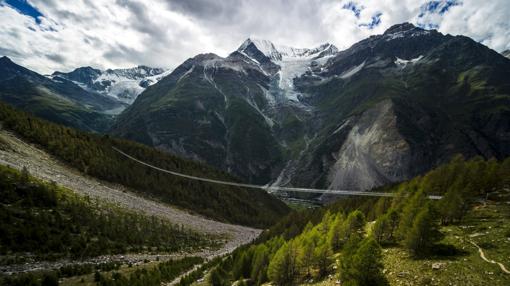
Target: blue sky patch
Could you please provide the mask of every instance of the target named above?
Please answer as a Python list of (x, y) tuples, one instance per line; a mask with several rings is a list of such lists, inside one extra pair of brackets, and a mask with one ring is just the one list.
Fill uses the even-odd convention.
[(39, 17), (43, 16), (43, 14), (25, 0), (4, 0), (3, 2), (7, 4), (15, 9), (20, 13), (29, 16), (33, 18), (37, 24), (40, 24), (41, 21), (40, 21)]
[(462, 2), (455, 0), (443, 0), (439, 1), (435, 0), (436, 1), (430, 1), (425, 4), (421, 7), (421, 11), (418, 17), (422, 17), (429, 13), (433, 13), (441, 15), (443, 15), (452, 7), (462, 5)]
[(359, 24), (359, 27), (365, 27), (369, 29), (372, 29), (376, 27), (381, 23), (381, 19), (382, 13), (380, 12), (371, 17), (371, 22), (369, 23), (365, 23)]
[(352, 11), (357, 18), (361, 17), (360, 16), (361, 10), (363, 10), (363, 7), (358, 5), (357, 3), (351, 1), (351, 2), (348, 3), (343, 5), (342, 9), (348, 10)]

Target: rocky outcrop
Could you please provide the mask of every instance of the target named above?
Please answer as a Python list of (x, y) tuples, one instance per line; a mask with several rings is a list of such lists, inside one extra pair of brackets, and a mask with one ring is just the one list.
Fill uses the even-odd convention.
[(379, 103), (374, 107), (364, 112), (350, 131), (342, 147), (333, 155), (336, 160), (329, 170), (328, 179), (329, 189), (361, 189), (365, 190), (391, 182), (403, 180), (409, 178), (410, 148), (408, 144), (399, 132), (396, 124), (397, 118), (393, 110), (393, 104), (389, 99)]

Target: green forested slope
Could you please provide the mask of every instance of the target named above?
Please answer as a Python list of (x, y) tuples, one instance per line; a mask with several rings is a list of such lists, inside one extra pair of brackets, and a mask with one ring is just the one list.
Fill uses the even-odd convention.
[(211, 218), (224, 221), (258, 227), (269, 226), (289, 211), (287, 206), (274, 197), (260, 190), (249, 190), (231, 187), (227, 187), (192, 181), (168, 175), (140, 165), (123, 157), (111, 148), (114, 146), (137, 158), (162, 168), (197, 176), (230, 180), (234, 178), (201, 164), (181, 159), (133, 142), (83, 132), (44, 121), (22, 112), (16, 110), (4, 104), (0, 104), (0, 119), (3, 123), (4, 128), (15, 132), (30, 142), (38, 144), (58, 158), (81, 171), (89, 175), (108, 181), (125, 185), (145, 196), (153, 197), (167, 203), (190, 210)]
[(86, 197), (81, 197), (66, 189), (34, 179), (25, 170), (21, 172), (0, 165), (0, 254), (11, 256), (16, 254), (31, 253), (40, 259), (52, 259), (66, 257), (77, 259), (107, 254), (113, 254), (139, 251), (148, 247), (155, 248), (163, 252), (171, 252), (195, 249), (213, 244), (213, 237), (207, 237), (155, 217), (151, 217), (123, 209), (105, 202), (93, 201)]
[[(461, 239), (457, 236), (470, 226), (462, 225), (467, 214), (471, 227), (485, 231), (491, 228), (501, 228), (508, 223), (509, 216), (503, 213), (508, 210), (505, 202), (510, 201), (510, 159), (500, 162), (493, 160), (488, 161), (478, 158), (466, 161), (458, 155), (449, 163), (404, 183), (386, 187), (386, 191), (397, 192), (398, 197), (368, 200), (346, 199), (320, 210), (309, 210), (299, 214), (292, 214), (266, 232), (257, 243), (239, 250), (212, 270), (209, 279), (212, 285), (230, 285), (231, 281), (242, 279), (257, 286), (269, 281), (277, 285), (294, 285), (312, 281), (320, 281), (332, 274), (322, 285), (333, 285), (337, 279), (344, 285), (384, 285), (397, 283), (411, 271), (416, 275), (414, 281), (431, 282), (434, 274), (429, 271), (433, 262), (442, 261), (438, 267), (446, 268), (445, 260), (454, 262), (447, 272), (438, 272), (443, 282), (436, 281), (437, 285), (449, 285), (447, 281), (454, 281), (455, 272), (468, 267), (472, 274), (455, 280), (462, 281), (476, 285), (487, 271), (498, 271), (497, 275), (492, 278), (494, 285), (503, 285), (510, 277), (479, 257), (477, 248), (467, 253), (470, 236)], [(505, 263), (504, 254), (509, 252), (507, 245), (486, 244), (495, 259)], [(479, 202), (487, 199), (489, 205), (495, 205), (480, 215), (473, 215), (486, 204)], [(430, 201), (425, 196), (430, 194), (444, 195), (442, 200)], [(510, 236), (510, 229), (506, 228), (493, 233), (498, 236)], [(494, 223), (484, 227), (484, 222), (490, 221), (494, 217), (504, 224), (497, 227)], [(383, 272), (384, 268), (405, 273), (399, 276), (392, 272)], [(421, 273), (404, 267), (420, 267)], [(502, 212), (487, 214), (495, 209)]]

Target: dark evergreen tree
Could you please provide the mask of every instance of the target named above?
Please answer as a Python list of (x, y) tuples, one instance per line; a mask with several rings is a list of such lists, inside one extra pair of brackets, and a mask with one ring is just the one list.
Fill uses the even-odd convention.
[(351, 263), (348, 270), (345, 274), (341, 275), (346, 285), (373, 286), (384, 285), (388, 285), (388, 282), (382, 272), (383, 268), (382, 259), (382, 252), (378, 243), (373, 238), (369, 237), (362, 241), (350, 261)]
[(425, 206), (421, 207), (418, 213), (414, 218), (412, 226), (409, 231), (404, 240), (404, 245), (410, 250), (413, 255), (418, 256), (423, 255), (429, 253), (432, 247), (436, 242), (440, 240), (441, 234), (438, 229), (437, 220), (434, 215), (434, 211), (429, 202)]

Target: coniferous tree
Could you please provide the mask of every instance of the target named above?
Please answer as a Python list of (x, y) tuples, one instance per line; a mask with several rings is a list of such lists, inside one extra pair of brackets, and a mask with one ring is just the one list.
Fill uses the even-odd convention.
[(344, 222), (343, 227), (342, 233), (344, 234), (344, 238), (343, 241), (345, 242), (346, 239), (350, 237), (353, 233), (357, 233), (361, 236), (364, 232), (364, 228), (366, 224), (365, 217), (363, 213), (359, 210), (355, 210), (349, 214)]
[(469, 203), (469, 198), (463, 196), (460, 190), (456, 187), (452, 186), (446, 193), (441, 200), (439, 206), (441, 218), (441, 223), (445, 225), (456, 222), (461, 220), (467, 210)]
[(423, 205), (427, 203), (427, 199), (423, 191), (424, 190), (420, 190), (414, 194), (407, 202), (403, 208), (401, 217), (397, 231), (398, 235), (400, 239), (404, 239), (407, 235), (412, 227), (415, 217)]
[(250, 278), (252, 279), (257, 286), (267, 281), (267, 267), (269, 263), (269, 248), (264, 244), (259, 244), (255, 249), (252, 262)]
[(346, 242), (343, 247), (340, 259), (340, 263), (339, 268), (340, 271), (339, 276), (342, 281), (348, 281), (353, 279), (350, 277), (356, 277), (356, 272), (354, 268), (352, 268), (354, 256), (357, 250), (362, 239), (361, 235), (357, 233), (351, 233), (351, 234)]
[(390, 225), (389, 218), (388, 214), (385, 214), (377, 219), (373, 227), (372, 232), (374, 238), (377, 242), (381, 244), (381, 243), (386, 242), (389, 236)]
[(344, 223), (342, 214), (338, 214), (333, 221), (328, 233), (327, 241), (330, 247), (333, 252), (336, 252), (340, 250), (343, 242), (343, 239), (345, 236), (343, 225)]
[(299, 266), (303, 273), (305, 279), (311, 278), (312, 274), (312, 268), (314, 261), (315, 250), (316, 248), (315, 242), (310, 236), (310, 232), (308, 232), (303, 234), (304, 237), (297, 241), (299, 242), (298, 260)]
[(250, 273), (252, 257), (252, 253), (253, 249), (251, 247), (249, 250), (242, 253), (241, 253), (234, 266), (233, 273), (235, 279), (245, 278), (249, 278), (251, 273)]
[(226, 274), (221, 268), (217, 267), (212, 270), (209, 276), (209, 281), (210, 285), (215, 286), (225, 286), (230, 285), (226, 280), (225, 278)]
[(270, 280), (274, 282), (278, 285), (293, 285), (294, 282), (298, 273), (297, 256), (297, 251), (296, 247), (295, 242), (291, 240), (290, 242), (284, 244), (276, 253), (273, 257), (268, 267), (268, 276)]
[(320, 242), (316, 248), (315, 247), (314, 256), (315, 264), (317, 265), (318, 273), (319, 273), (319, 277), (322, 277), (326, 275), (328, 271), (331, 264), (331, 260), (332, 252), (330, 246), (326, 243), (325, 239), (324, 241)]
[(410, 229), (404, 240), (404, 245), (410, 250), (413, 255), (418, 256), (429, 253), (432, 247), (441, 237), (434, 214), (434, 211), (429, 202), (424, 206), (423, 206), (415, 217), (413, 221), (412, 227)]
[(382, 272), (383, 267), (382, 260), (382, 253), (381, 248), (377, 242), (372, 237), (368, 237), (361, 242), (352, 259), (351, 260), (352, 263), (350, 267), (349, 275), (345, 278), (346, 284), (349, 284), (363, 286), (369, 286), (388, 285), (388, 282)]
[[(188, 230), (183, 229), (164, 220), (124, 209), (104, 202), (91, 201), (53, 183), (45, 183), (29, 176), (26, 172), (18, 172), (7, 167), (0, 166), (0, 202), (3, 206), (0, 210), (0, 228), (2, 232), (0, 239), (0, 252), (31, 252), (43, 257), (47, 255), (54, 257), (82, 258), (107, 254), (125, 253), (129, 248), (158, 247), (171, 252), (187, 248), (195, 248), (211, 244), (210, 238)], [(16, 218), (16, 223), (11, 223), (10, 218)]]

